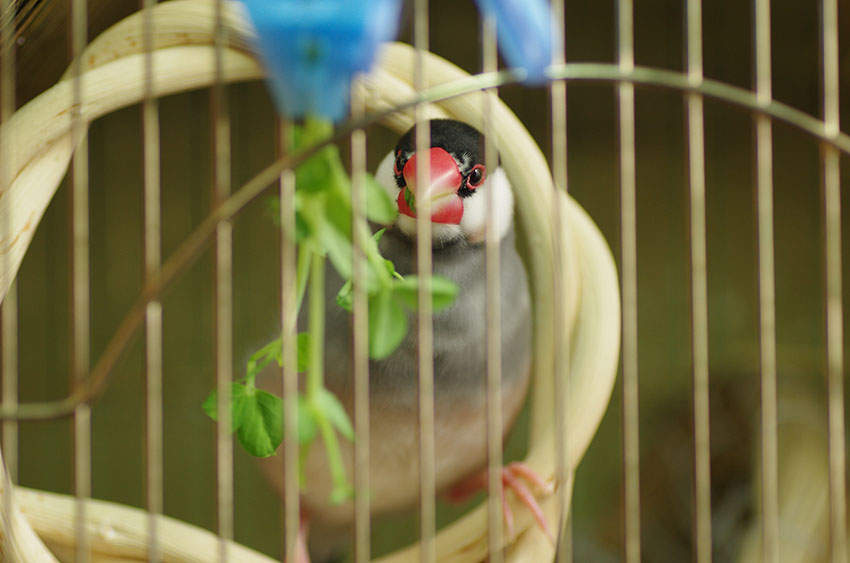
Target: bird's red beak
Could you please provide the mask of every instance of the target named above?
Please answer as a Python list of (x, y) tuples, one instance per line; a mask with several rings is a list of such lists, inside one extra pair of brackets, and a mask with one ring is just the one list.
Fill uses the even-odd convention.
[[(430, 204), (431, 221), (435, 223), (454, 224), (459, 224), (463, 214), (463, 202), (457, 193), (461, 185), (463, 178), (453, 157), (445, 149), (434, 147), (429, 149), (425, 156), (419, 157), (416, 153), (408, 160), (402, 171), (406, 186), (399, 194), (397, 202), (400, 213), (412, 217), (416, 217), (417, 202), (422, 202), (427, 198)], [(430, 164), (428, 179), (424, 186), (417, 186), (417, 159), (424, 157), (429, 158)]]

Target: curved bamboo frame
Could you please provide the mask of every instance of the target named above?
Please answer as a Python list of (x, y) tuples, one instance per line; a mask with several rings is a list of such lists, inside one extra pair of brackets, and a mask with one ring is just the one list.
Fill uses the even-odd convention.
[[(559, 484), (561, 497), (569, 501), (574, 471), (602, 419), (612, 390), (618, 362), (620, 326), (618, 283), (611, 253), (595, 225), (575, 202), (553, 187), (546, 160), (517, 117), (499, 100), (491, 114), (496, 146), (510, 144), (513, 150), (501, 153), (503, 164), (517, 192), (517, 212), (520, 235), (525, 239), (534, 308), (534, 369), (532, 442), (526, 462), (545, 479), (556, 481), (555, 436), (566, 436), (568, 481)], [(76, 110), (86, 122), (141, 100), (144, 82), (141, 14), (137, 13), (112, 27), (90, 44), (84, 55), (85, 71), (81, 77), (85, 101), (80, 108), (71, 107), (72, 83), (67, 78), (19, 110), (3, 127), (1, 150), (14, 171), (12, 184), (0, 187), (0, 221), (8, 221), (15, 236), (0, 252), (8, 251), (12, 267), (0, 273), (0, 297), (5, 295), (41, 217), (66, 170), (77, 140), (71, 138), (69, 113)], [(421, 100), (443, 100), (430, 108), (435, 115), (454, 116), (482, 128), (482, 105), (479, 89), (513, 80), (509, 72), (474, 77), (430, 53), (424, 58), (429, 90), (418, 94), (413, 89), (414, 50), (402, 44), (387, 45), (376, 68), (361, 84), (372, 122), (380, 117), (385, 124), (400, 131), (413, 121), (399, 110)], [(213, 81), (214, 3), (210, 0), (178, 0), (158, 5), (154, 11), (154, 96), (209, 86)], [(201, 250), (219, 221), (231, 217), (278, 177), (281, 171), (297, 164), (306, 155), (294, 155), (270, 166), (217, 209), (166, 262), (159, 277), (145, 289), (91, 374), (91, 386), (56, 403), (22, 405), (14, 411), (0, 413), (5, 418), (44, 418), (61, 416), (80, 401), (93, 401), (106, 383), (109, 370), (142, 319), (133, 314), (161, 292)], [(116, 534), (94, 534), (91, 547), (106, 560), (145, 556), (144, 511), (93, 501), (86, 525), (95, 530), (106, 521), (120, 522), (128, 540), (116, 544)], [(487, 555), (487, 507), (481, 506), (437, 534), (437, 550), (440, 561), (463, 562), (482, 561)], [(14, 502), (27, 517), (35, 532), (59, 551), (75, 539), (56, 530), (69, 500), (59, 495), (15, 489)], [(224, 11), (231, 42), (222, 53), (226, 82), (261, 78), (262, 70), (247, 49), (252, 31), (234, 3)], [(516, 520), (507, 555), (508, 561), (539, 561), (552, 557), (554, 548), (526, 511), (515, 505)], [(162, 517), (160, 544), (164, 561), (212, 561), (219, 545), (215, 535), (196, 529), (197, 544), (190, 555), (175, 550), (188, 526)], [(571, 349), (564, 426), (558, 433), (554, 426), (554, 351), (560, 345)], [(386, 563), (417, 560), (418, 553), (415, 545), (380, 559)], [(22, 543), (21, 525), (0, 530), (5, 545)], [(539, 501), (551, 522), (558, 522), (556, 495)], [(554, 283), (562, 294), (563, 311), (552, 311)], [(551, 214), (556, 205), (561, 211), (561, 231), (555, 234)], [(562, 323), (565, 342), (553, 341), (553, 323)], [(562, 248), (563, 271), (554, 271), (554, 249)], [(341, 135), (363, 123), (341, 128)]]

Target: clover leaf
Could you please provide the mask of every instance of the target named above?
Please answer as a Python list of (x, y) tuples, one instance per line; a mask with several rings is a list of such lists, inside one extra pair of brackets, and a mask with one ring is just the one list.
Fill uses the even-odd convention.
[[(283, 408), (282, 399), (266, 391), (234, 382), (231, 386), (231, 419), (232, 431), (236, 433), (240, 443), (249, 453), (257, 457), (267, 457), (273, 455), (283, 438)], [(218, 401), (217, 392), (213, 390), (203, 404), (204, 411), (214, 420), (218, 420), (217, 405)]]
[[(457, 284), (450, 280), (444, 277), (435, 275), (431, 277), (431, 285), (432, 309), (436, 312), (444, 309), (450, 306), (454, 301), (459, 291)], [(396, 279), (393, 284), (393, 293), (406, 304), (412, 308), (418, 308), (418, 300), (420, 280), (416, 275), (408, 275), (401, 279)]]
[(384, 289), (369, 299), (369, 356), (374, 359), (382, 359), (390, 355), (401, 343), (407, 333), (408, 327), (407, 315), (398, 300), (394, 297), (392, 289)]

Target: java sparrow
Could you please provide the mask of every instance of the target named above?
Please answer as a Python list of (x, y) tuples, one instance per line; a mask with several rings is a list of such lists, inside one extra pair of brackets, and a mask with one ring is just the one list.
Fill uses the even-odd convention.
[[(500, 258), (503, 438), (521, 409), (529, 386), (531, 337), (530, 301), (525, 270), (515, 247), (513, 223), (513, 194), (506, 173), (494, 163), (488, 171), (484, 161), (483, 136), (475, 128), (455, 120), (430, 121), (431, 148), (424, 154), (415, 152), (414, 130), (407, 131), (377, 168), (376, 178), (399, 207), (399, 215), (379, 241), (380, 252), (404, 275), (416, 273), (416, 202), (428, 197), (431, 201), (433, 273), (453, 280), (460, 288), (453, 306), (433, 314), (436, 491), (442, 492), (481, 472), (487, 460), (486, 410), (486, 291), (484, 242), (486, 221), (493, 221), (500, 240)], [(417, 359), (418, 338), (416, 313), (409, 312), (409, 331), (399, 348), (384, 360), (369, 360), (370, 505), (373, 516), (414, 506), (419, 499), (419, 433)], [(350, 315), (335, 304), (335, 297), (344, 282), (328, 267), (325, 358), (325, 382), (353, 417), (353, 388)], [(301, 498), (302, 509), (318, 528), (343, 528), (353, 521), (353, 504), (330, 505), (331, 480), (322, 444), (313, 444), (305, 462), (305, 482)], [(282, 455), (270, 459), (267, 472), (282, 493)], [(431, 160), (428, 185), (417, 185), (416, 168), (426, 158)], [(343, 441), (343, 451), (348, 473), (352, 474), (353, 445)], [(520, 466), (516, 474), (505, 478), (521, 477), (535, 484), (542, 484)], [(487, 191), (493, 191), (495, 214), (487, 218)]]

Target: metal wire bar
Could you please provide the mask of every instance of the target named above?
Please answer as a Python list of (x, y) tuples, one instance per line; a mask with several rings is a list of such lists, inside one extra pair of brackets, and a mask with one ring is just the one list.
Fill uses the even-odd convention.
[[(283, 479), (284, 527), (282, 552), (284, 561), (294, 561), (301, 521), (301, 498), (299, 493), (298, 476), (301, 472), (298, 445), (298, 374), (296, 366), (289, 362), (283, 362), (281, 373), (283, 389), (283, 432)], [(280, 294), (281, 344), (284, 358), (295, 358), (297, 353), (296, 334), (296, 299), (295, 201), (295, 171), (285, 169), (279, 178), (280, 216)], [(278, 157), (290, 151), (290, 125), (282, 120), (278, 125)]]
[[(233, 539), (233, 451), (231, 399), (233, 333), (232, 328), (233, 315), (232, 304), (232, 224), (228, 221), (220, 221), (216, 227), (215, 248), (215, 364), (218, 414), (216, 459), (217, 471), (217, 511), (219, 543), (219, 560), (223, 563), (229, 560), (229, 541)], [(215, 80), (212, 88), (211, 107), (213, 126), (213, 164), (214, 170), (213, 207), (217, 207), (229, 197), (231, 189), (230, 180), (230, 123), (224, 79), (223, 50), (227, 42), (227, 31), (223, 23), (223, 0), (215, 0)]]
[(844, 362), (842, 345), (843, 337), (843, 307), (841, 291), (842, 278), (841, 267), (841, 208), (839, 154), (834, 148), (825, 148), (823, 159), (825, 188), (827, 307), (827, 352), (829, 437), (830, 525), (830, 550), (832, 563), (845, 562), (847, 557), (846, 517), (846, 492), (845, 477), (846, 473), (845, 448), (843, 370)]
[[(83, 138), (73, 155), (71, 188), (72, 258), (72, 388), (84, 385), (90, 369), (90, 323), (89, 196), (88, 144), (87, 138)], [(75, 407), (73, 420), (74, 454), (75, 525), (76, 545), (75, 562), (82, 563), (89, 561), (90, 557), (87, 532), (85, 527), (86, 501), (91, 495), (91, 414), (89, 404), (80, 404)], [(82, 73), (82, 62), (81, 55), (87, 41), (87, 9), (85, 0), (74, 0), (71, 5), (71, 38), (73, 94), (74, 108), (81, 107), (84, 97), (81, 77)], [(72, 139), (84, 135), (85, 124), (78, 109), (71, 113)]]
[[(844, 384), (842, 275), (841, 232), (840, 154), (834, 146), (825, 146), (823, 152), (825, 223), (826, 305), (826, 333), (829, 439), (830, 554), (832, 563), (847, 562), (846, 466)], [(822, 6), (823, 70), (823, 101), (824, 131), (829, 137), (839, 134), (839, 98), (838, 9), (837, 0), (823, 0)]]
[[(420, 563), (432, 563), (436, 561), (435, 462), (433, 345), (433, 328), (431, 292), (432, 250), (431, 215), (429, 198), (422, 198), (417, 202), (416, 237), (417, 271), (420, 282), (418, 290), (418, 315), (419, 436), (420, 476)], [(414, 77), (414, 89), (418, 91), (424, 88), (426, 81), (423, 56), (429, 49), (429, 29), (428, 0), (416, 0), (414, 4), (414, 44), (416, 51)], [(426, 156), (430, 145), (430, 129), (427, 125), (424, 105), (419, 104), (414, 107), (415, 121), (415, 147), (417, 153)], [(416, 174), (417, 185), (425, 186), (430, 175), (430, 158), (421, 158)]]
[[(568, 563), (572, 561), (572, 534), (570, 512), (570, 487), (566, 486), (571, 477), (571, 469), (567, 458), (568, 444), (567, 420), (569, 407), (567, 403), (569, 379), (567, 368), (570, 364), (568, 346), (555, 346), (554, 403), (556, 466), (555, 473), (558, 485), (557, 512), (559, 516), (556, 558), (557, 563)], [(564, 80), (555, 80), (550, 85), (550, 95), (552, 130), (552, 172), (557, 201), (560, 196), (558, 190), (568, 191), (567, 154), (567, 86)], [(564, 342), (565, 321), (561, 317), (564, 310), (562, 286), (559, 282), (564, 262), (564, 244), (555, 244), (554, 249), (553, 310), (557, 313), (553, 319), (553, 338), (556, 343)], [(552, 65), (565, 65), (564, 21), (565, 13), (564, 0), (554, 0), (551, 5), (552, 35), (553, 39)], [(555, 240), (559, 240), (562, 229), (562, 207), (557, 204), (552, 207)]]
[(218, 413), (216, 461), (217, 469), (218, 533), (220, 540), (220, 562), (228, 561), (229, 541), (233, 539), (233, 449), (232, 434), (228, 431), (231, 427), (231, 415), (230, 411), (232, 370), (232, 276), (232, 229), (229, 221), (220, 225), (216, 232), (216, 290), (215, 305), (216, 349), (215, 353)]
[[(2, 403), (4, 407), (14, 408), (18, 399), (18, 341), (17, 337), (18, 317), (17, 282), (14, 282), (11, 287), (0, 307), (0, 330), (2, 361), (0, 368), (2, 376)], [(8, 484), (13, 485), (18, 481), (18, 422), (13, 419), (3, 421), (2, 428), (2, 455), (8, 477)], [(5, 487), (2, 504), (3, 521), (9, 523), (14, 534), (15, 519), (13, 513), (15, 490), (14, 486)]]
[(826, 271), (827, 356), (828, 402), (829, 429), (830, 553), (832, 563), (845, 562), (847, 557), (846, 516), (846, 476), (843, 379), (843, 307), (841, 291), (842, 280), (841, 265), (841, 207), (839, 154), (836, 149), (828, 147), (824, 150), (823, 159), (825, 189)]
[[(0, 299), (0, 353), (2, 360), (0, 371), (3, 407), (13, 409), (18, 405), (18, 310), (17, 285), (14, 281), (5, 297)], [(12, 0), (0, 0), (0, 43), (3, 47), (0, 57), (0, 124), (6, 123), (15, 111), (16, 59), (16, 51), (13, 38), (15, 33)], [(2, 451), (10, 483), (16, 483), (18, 470), (18, 420), (10, 419), (2, 422)], [(14, 487), (7, 487), (2, 501), (3, 521), (13, 523)], [(12, 175), (12, 163), (0, 155), (0, 186), (9, 186)], [(12, 240), (14, 235), (11, 226), (7, 221), (0, 231), (0, 240)], [(0, 267), (4, 271), (11, 270), (10, 257), (7, 251), (0, 254)], [(9, 138), (1, 140), (4, 146), (8, 146), (13, 140)]]
[(762, 476), (762, 521), (763, 561), (775, 561), (778, 555), (778, 464), (777, 441), (777, 413), (775, 319), (775, 287), (773, 242), (772, 167), (771, 124), (768, 118), (758, 117), (757, 122), (757, 168), (759, 264), (761, 383), (761, 399), (762, 403), (761, 426), (762, 458), (761, 468)]
[[(830, 378), (830, 418), (831, 440), (833, 437), (832, 431), (839, 431), (834, 425), (833, 414), (834, 410), (833, 401), (833, 382), (834, 373), (838, 373), (839, 378), (841, 373), (840, 369), (836, 372), (834, 371), (835, 361), (839, 367), (842, 365), (840, 345), (836, 346), (833, 344), (840, 343), (841, 339), (831, 340), (835, 338), (835, 330), (838, 330), (838, 335), (840, 338), (842, 325), (841, 318), (840, 285), (840, 260), (837, 266), (838, 283), (837, 287), (839, 291), (838, 298), (838, 308), (837, 312), (833, 306), (833, 300), (828, 296), (827, 312), (828, 320), (828, 340), (830, 348), (829, 352)], [(840, 204), (840, 194), (838, 191), (837, 175), (838, 171), (838, 149), (832, 148), (826, 148), (827, 154), (825, 157), (825, 177), (827, 196), (827, 200), (833, 202), (838, 201)], [(690, 94), (688, 99), (689, 111), (689, 120), (691, 135), (696, 129), (694, 115), (698, 115), (700, 123), (700, 131), (702, 126), (702, 100), (698, 94)], [(693, 150), (696, 143), (692, 142), (691, 147), (691, 158), (692, 174), (691, 178), (692, 200), (692, 219), (697, 215), (696, 211), (699, 206), (695, 203), (697, 200), (693, 193), (698, 191), (702, 191), (703, 205), (704, 206), (704, 172), (701, 179), (703, 185), (701, 190), (694, 188), (695, 182), (693, 169), (696, 168)], [(695, 306), (694, 315), (694, 329), (695, 333), (694, 338), (695, 357), (697, 356), (697, 342), (698, 338), (696, 334), (698, 322), (696, 321), (697, 313), (696, 309), (698, 302), (696, 298), (698, 293), (697, 288), (697, 265), (696, 250), (692, 248), (692, 260), (694, 260), (693, 268), (695, 281), (693, 290)], [(705, 533), (701, 531), (699, 523), (700, 515), (699, 505), (700, 505), (700, 485), (699, 472), (700, 462), (697, 460), (697, 503), (698, 507), (697, 516), (698, 524), (697, 522), (698, 561), (702, 552), (700, 545), (700, 538)], [(833, 231), (836, 227), (840, 229), (840, 206), (834, 206), (834, 210), (838, 210), (839, 215), (833, 219), (828, 213), (827, 220), (827, 238), (830, 239), (830, 233), (837, 232), (840, 236), (840, 231)], [(759, 117), (759, 124), (763, 120), (768, 126), (766, 136), (762, 136), (762, 129), (759, 125), (759, 162), (761, 163), (762, 159), (761, 153), (762, 142), (765, 138), (769, 139), (770, 135), (769, 120), (765, 117)], [(840, 259), (840, 246), (835, 250), (829, 245), (836, 244), (840, 244), (840, 240), (835, 238), (835, 244), (830, 240), (827, 241), (827, 251), (828, 263), (831, 255)], [(699, 417), (696, 413), (698, 400), (697, 397), (697, 375), (696, 370), (699, 369), (695, 364), (695, 370), (694, 378), (695, 382), (695, 393), (694, 397), (695, 403), (695, 423)], [(694, 234), (702, 231), (702, 237), (704, 240), (704, 222), (702, 230), (692, 222), (692, 241), (699, 239)], [(831, 296), (830, 290), (833, 278), (830, 274), (835, 267), (833, 262), (827, 266), (828, 272), (828, 292)], [(836, 528), (835, 518), (837, 518), (835, 508), (833, 508), (832, 516), (833, 534), (833, 542), (837, 541), (834, 533), (836, 529), (841, 529), (843, 534), (843, 526), (840, 528)], [(706, 370), (705, 374), (706, 380), (706, 403), (705, 407), (706, 423), (707, 425), (707, 348), (706, 351)], [(831, 443), (830, 456), (831, 463), (837, 455)], [(843, 464), (843, 455), (840, 457), (842, 482), (841, 486), (843, 490), (843, 477), (844, 473)], [(830, 315), (834, 315), (831, 318), (834, 319), (836, 314), (838, 319), (837, 329), (834, 328), (835, 324), (834, 320), (830, 323)], [(824, 125), (826, 134), (830, 134), (827, 130), (829, 126), (827, 118), (825, 117)], [(770, 96), (768, 93), (768, 98), (762, 106), (771, 104)], [(836, 467), (831, 464), (831, 475), (835, 475)], [(836, 553), (840, 553), (836, 549), (835, 543), (833, 543), (833, 557)], [(703, 256), (702, 269), (704, 274), (704, 245), (702, 251)], [(770, 218), (770, 223), (772, 226), (772, 208), (768, 215)], [(837, 178), (832, 188), (830, 178), (831, 178)], [(710, 549), (710, 527), (707, 534), (709, 541), (709, 551)], [(760, 257), (765, 248), (760, 244)], [(843, 421), (840, 426), (840, 431), (843, 435)], [(827, 204), (827, 212), (829, 213), (831, 205)], [(709, 526), (710, 524), (710, 503), (708, 507), (709, 513)], [(833, 354), (838, 354), (837, 359), (833, 360)], [(701, 156), (700, 161), (702, 162), (701, 167), (705, 168)], [(762, 218), (762, 212), (760, 207), (759, 217)], [(702, 135), (700, 134), (700, 146), (702, 143)], [(838, 385), (841, 386), (841, 380), (838, 378)], [(837, 134), (837, 115), (835, 125)], [(4, 404), (4, 408), (10, 408), (9, 405)], [(831, 485), (833, 480), (838, 477), (831, 477)], [(838, 196), (838, 200), (829, 198)], [(705, 293), (704, 287), (701, 291), (704, 296)], [(699, 445), (700, 439), (698, 434), (697, 442)], [(843, 441), (840, 445), (843, 452)], [(771, 250), (772, 248), (772, 234), (771, 236)], [(760, 280), (764, 279), (760, 273)], [(704, 207), (703, 208), (703, 222), (704, 220)], [(707, 446), (707, 433), (706, 435), (706, 448)], [(694, 89), (700, 86), (694, 85)], [(699, 457), (699, 452), (696, 453), (697, 457)], [(834, 191), (832, 196), (828, 195)], [(842, 420), (841, 417), (835, 420)], [(710, 551), (708, 555), (710, 561)], [(759, 292), (763, 295), (764, 291)], [(825, 71), (825, 80), (827, 74)], [(774, 344), (774, 353), (775, 351), (775, 342)], [(841, 409), (843, 410), (843, 401)], [(759, 171), (762, 170), (760, 165)], [(623, 99), (621, 96), (621, 104)], [(150, 303), (148, 307), (150, 311)], [(695, 358), (696, 365), (698, 363)], [(775, 396), (775, 388), (774, 390), (774, 398)], [(843, 495), (839, 498), (843, 499)], [(839, 501), (843, 504), (843, 500)], [(831, 254), (836, 251), (836, 254)], [(697, 449), (700, 449), (698, 444)], [(623, 114), (621, 112), (621, 119)], [(760, 178), (762, 177), (760, 171)], [(761, 194), (761, 187), (759, 193)], [(760, 225), (762, 224), (760, 218)], [(761, 180), (759, 184), (761, 186)], [(772, 270), (772, 264), (770, 269)]]
[[(300, 525), (300, 499), (299, 482), (300, 466), (298, 432), (298, 379), (297, 368), (292, 362), (283, 362), (281, 370), (284, 410), (284, 439), (283, 443), (284, 465), (284, 491), (283, 506), (284, 526), (281, 550), (283, 561), (295, 561)], [(295, 174), (293, 170), (284, 170), (278, 179), (280, 206), (281, 291), (280, 306), (282, 353), (284, 358), (294, 358), (297, 354), (296, 333), (297, 313), (295, 221)], [(291, 139), (290, 123), (278, 120), (277, 135), (277, 153), (279, 158), (291, 151)]]
[[(766, 115), (757, 115), (756, 122), (758, 227), (760, 340), (761, 363), (761, 438), (762, 560), (767, 563), (777, 561), (779, 535), (777, 415), (775, 287), (773, 214), (773, 173), (772, 122)], [(771, 102), (771, 78), (770, 9), (768, 0), (756, 0), (755, 15), (756, 96), (761, 105)]]
[[(625, 522), (625, 563), (640, 562), (641, 541), (640, 534), (639, 420), (638, 373), (637, 274), (635, 144), (634, 84), (622, 81), (618, 87), (619, 112), (620, 155), (622, 275), (623, 329), (623, 430), (624, 452)], [(633, 8), (631, 0), (618, 0), (618, 64), (624, 74), (632, 72), (634, 67), (633, 32)]]
[[(495, 222), (491, 219), (495, 216), (495, 190), (491, 188), (486, 191), (485, 209), (487, 218), (484, 236), (485, 247), (486, 305), (485, 339), (486, 345), (486, 417), (488, 464), (488, 550), (490, 563), (500, 563), (504, 560), (503, 547), (503, 506), (502, 459), (503, 455), (502, 436), (503, 419), (502, 406), (501, 296), (500, 275), (500, 241)], [(497, 89), (490, 89), (483, 96), (484, 165), (487, 171), (495, 170), (498, 160), (495, 144), (491, 140), (496, 137), (492, 124), (492, 111), (497, 93)], [(493, 14), (481, 16), (482, 36), (482, 72), (492, 72), (497, 70), (496, 20)]]
[[(158, 530), (158, 516), (163, 511), (163, 432), (162, 363), (163, 345), (162, 306), (160, 300), (154, 300), (146, 305), (145, 318), (146, 332), (145, 337), (146, 425), (145, 429), (146, 459), (145, 465), (146, 483), (146, 501), (148, 513), (148, 560), (153, 562), (160, 561)], [(153, 11), (155, 0), (143, 0), (144, 49), (145, 53), (144, 64), (145, 79), (142, 108), (144, 175), (144, 256), (146, 281), (156, 278), (161, 264), (160, 133), (158, 104), (153, 95), (153, 38), (154, 34)]]
[[(710, 563), (712, 559), (711, 530), (710, 430), (709, 407), (709, 367), (706, 226), (704, 124), (703, 99), (699, 94), (687, 94), (688, 127), (691, 252), (692, 332), (693, 360), (693, 394), (695, 489), (695, 529), (696, 533), (695, 552), (697, 563)], [(687, 67), (689, 81), (697, 87), (703, 80), (702, 43), (702, 9), (700, 0), (689, 0), (687, 4)]]
[[(677, 71), (636, 66), (630, 72), (609, 64), (589, 63), (570, 63), (560, 67), (551, 67), (547, 74), (550, 78), (583, 81), (623, 82), (628, 81), (637, 85), (663, 88), (698, 94), (747, 110), (757, 115), (764, 115), (791, 125), (850, 155), (850, 137), (843, 133), (836, 136), (826, 135), (822, 121), (811, 116), (804, 112), (769, 97), (758, 96), (749, 90), (706, 78), (698, 85), (691, 84), (688, 77)], [(434, 92), (439, 98), (443, 98), (443, 92)], [(489, 81), (497, 77), (480, 77)]]
[[(354, 245), (353, 262), (353, 349), (354, 411), (355, 435), (354, 448), (355, 514), (355, 542), (354, 547), (355, 563), (367, 563), (370, 559), (370, 484), (369, 365), (368, 295), (366, 289), (366, 251), (368, 226), (366, 218), (366, 134), (362, 128), (351, 132), (352, 204), (352, 225)], [(356, 118), (365, 113), (365, 102), (356, 87), (352, 87), (351, 102), (352, 116)]]
[(696, 527), (696, 561), (707, 563), (711, 561), (711, 495), (710, 472), (709, 375), (706, 234), (704, 136), (704, 122), (702, 98), (689, 94), (688, 101), (690, 185), (691, 203), (691, 247), (692, 293), (694, 434)]

